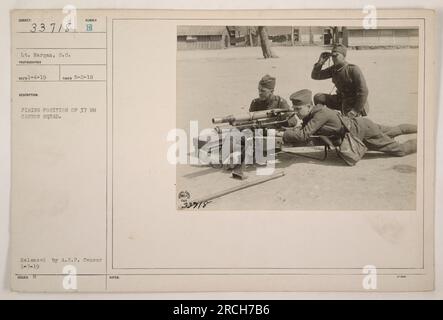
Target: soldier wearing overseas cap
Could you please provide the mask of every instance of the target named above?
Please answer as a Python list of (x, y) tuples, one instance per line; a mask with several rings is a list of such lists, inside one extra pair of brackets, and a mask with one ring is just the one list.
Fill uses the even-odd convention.
[(272, 109), (289, 109), (289, 106), (286, 100), (277, 95), (274, 95), (274, 91), (276, 82), (276, 78), (272, 77), (269, 75), (265, 75), (259, 82), (258, 89), (259, 97), (253, 100), (250, 105), (249, 111), (251, 112), (267, 110)]
[[(323, 104), (333, 109), (340, 110), (343, 114), (351, 117), (360, 116), (366, 116), (368, 112), (368, 103), (367, 105), (368, 90), (365, 79), (359, 67), (353, 64), (350, 64), (345, 60), (347, 49), (343, 44), (335, 44), (331, 52), (323, 52), (320, 57), (317, 63), (315, 63), (311, 74), (312, 79), (319, 80), (327, 79), (331, 78), (337, 90), (337, 94), (331, 94), (319, 93), (314, 96), (314, 102)], [(331, 55), (333, 63), (332, 66), (322, 70), (323, 65), (329, 58)]]
[[(297, 115), (303, 122), (301, 128), (289, 128), (277, 135), (283, 138), (283, 144), (302, 145), (313, 135), (336, 136), (341, 137), (345, 134), (345, 129), (338, 115), (338, 112), (320, 104), (314, 105), (312, 102), (312, 93), (309, 89), (304, 89), (291, 94), (290, 99), (293, 104), (293, 109)], [(393, 156), (404, 156), (416, 152), (417, 146), (417, 140), (413, 139), (401, 144), (394, 140), (393, 138), (399, 135), (417, 133), (417, 126), (409, 124), (403, 124), (393, 127), (380, 125), (375, 123), (367, 117), (357, 117), (351, 118), (342, 116), (349, 121), (351, 133), (358, 137), (365, 144), (369, 150), (384, 152)]]

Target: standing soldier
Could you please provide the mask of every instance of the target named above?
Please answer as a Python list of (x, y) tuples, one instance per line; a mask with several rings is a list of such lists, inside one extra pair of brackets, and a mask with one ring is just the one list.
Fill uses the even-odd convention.
[[(322, 104), (332, 109), (340, 110), (345, 115), (351, 117), (362, 116), (366, 116), (368, 112), (368, 108), (367, 101), (368, 91), (365, 79), (359, 67), (349, 63), (345, 60), (347, 49), (343, 44), (336, 44), (332, 49), (331, 53), (325, 51), (321, 54), (317, 63), (315, 63), (311, 74), (312, 79), (316, 80), (320, 80), (332, 78), (332, 81), (337, 89), (337, 94), (333, 95), (332, 94), (318, 93), (314, 96), (314, 104)], [(328, 60), (331, 55), (333, 63), (332, 66), (322, 70), (323, 64)]]

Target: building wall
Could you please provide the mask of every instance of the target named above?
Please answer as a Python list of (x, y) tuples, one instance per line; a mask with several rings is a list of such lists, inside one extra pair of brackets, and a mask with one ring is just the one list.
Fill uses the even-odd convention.
[(349, 30), (349, 35), (348, 42), (349, 46), (418, 46), (418, 29), (370, 29), (368, 30), (360, 29), (358, 30)]
[(295, 27), (295, 29), (298, 29), (299, 33), (299, 39), (298, 44), (309, 45), (311, 44), (316, 45), (322, 45), (323, 43), (323, 36), (324, 28), (322, 27)]
[[(323, 45), (323, 37), (324, 27), (300, 27), (294, 26), (294, 32), (296, 35), (298, 31), (298, 39), (295, 39), (294, 44), (297, 45)], [(292, 27), (288, 26), (270, 26), (268, 28), (269, 36), (272, 41), (272, 45), (291, 45), (291, 35)]]
[(221, 49), (226, 48), (229, 44), (229, 35), (225, 34), (220, 35), (210, 35), (188, 36), (177, 36), (177, 50), (187, 50), (210, 49)]
[[(348, 29), (348, 46), (352, 47), (359, 46), (369, 46), (374, 47), (381, 46), (418, 46), (418, 29), (384, 29)], [(213, 49), (221, 49), (229, 47), (231, 41), (227, 31), (221, 34), (205, 35), (200, 34), (195, 36), (185, 35), (179, 35), (177, 38), (177, 46), (178, 50)], [(311, 27), (301, 26), (299, 27), (294, 27), (296, 34), (298, 31), (298, 41), (295, 39), (294, 45), (324, 45), (324, 34), (326, 27)], [(269, 35), (273, 46), (291, 45), (291, 27), (269, 27)], [(246, 36), (242, 36), (240, 33), (233, 39), (233, 45), (238, 46), (246, 45)]]

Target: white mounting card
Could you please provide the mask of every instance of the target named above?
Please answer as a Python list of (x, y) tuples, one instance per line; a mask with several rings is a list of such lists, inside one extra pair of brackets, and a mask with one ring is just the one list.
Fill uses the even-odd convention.
[[(419, 291), (434, 289), (434, 199), (436, 108), (435, 14), (433, 10), (378, 10), (369, 14), (356, 10), (169, 11), (165, 10), (84, 10), (68, 7), (63, 10), (15, 10), (11, 12), (11, 98), (12, 146), (11, 235), (11, 290), (28, 292), (293, 291)], [(368, 151), (354, 166), (348, 166), (336, 150), (346, 138), (336, 112), (341, 112)]]

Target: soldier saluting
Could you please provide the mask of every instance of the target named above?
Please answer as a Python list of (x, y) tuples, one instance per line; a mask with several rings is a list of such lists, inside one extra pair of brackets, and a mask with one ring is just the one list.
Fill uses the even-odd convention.
[[(359, 67), (353, 64), (350, 64), (345, 60), (347, 49), (343, 44), (336, 44), (332, 49), (331, 53), (325, 51), (321, 54), (317, 63), (315, 63), (311, 74), (312, 79), (316, 80), (320, 80), (332, 78), (332, 81), (337, 89), (337, 94), (333, 95), (332, 94), (318, 93), (314, 96), (314, 104), (322, 104), (332, 109), (340, 110), (345, 115), (351, 117), (362, 116), (366, 116), (368, 112), (367, 100), (368, 90), (365, 79)], [(331, 55), (333, 63), (332, 66), (322, 70), (324, 63), (328, 60)]]

